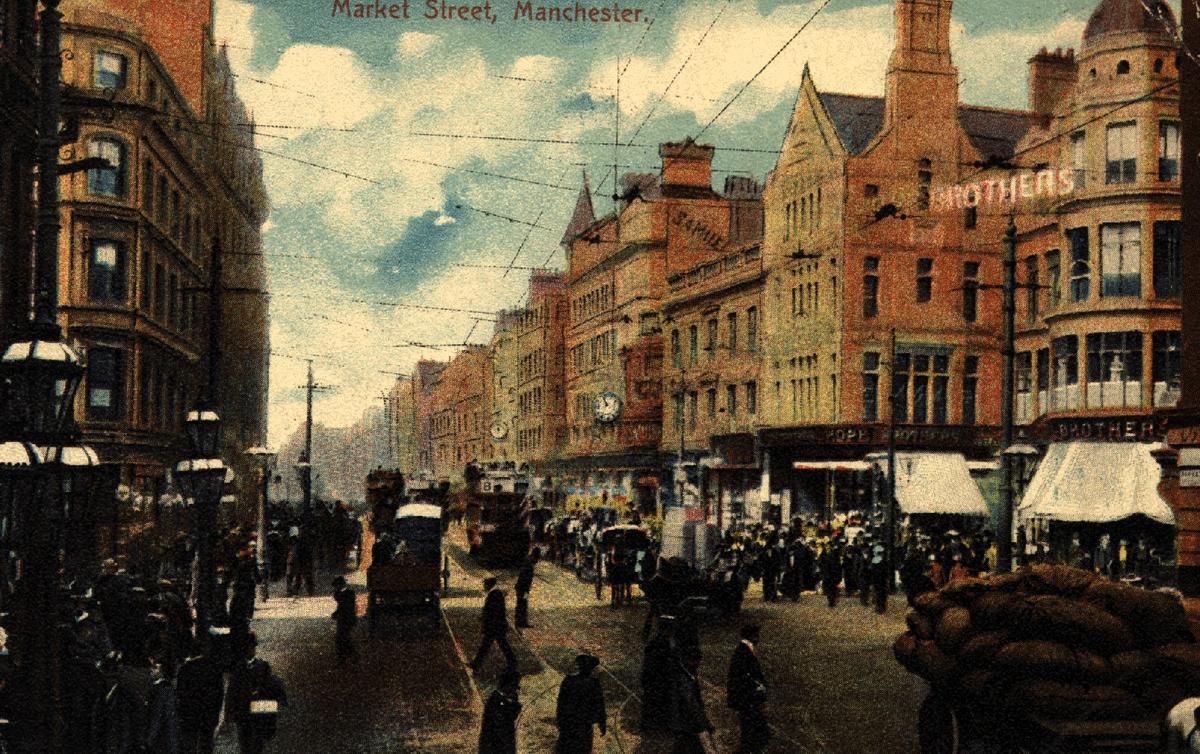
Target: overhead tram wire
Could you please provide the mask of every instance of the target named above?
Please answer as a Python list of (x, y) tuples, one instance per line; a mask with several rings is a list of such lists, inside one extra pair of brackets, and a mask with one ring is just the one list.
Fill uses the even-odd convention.
[[(540, 222), (549, 204), (548, 202), (543, 202), (535, 219), (533, 224), (531, 224), (520, 244), (519, 244), (501, 278), (506, 279), (513, 266), (529, 241), (535, 227), (542, 227), (535, 224)], [(560, 181), (564, 178), (569, 167), (565, 167), (557, 180)], [(464, 340), (469, 340), (469, 336)]]
[(509, 222), (528, 226), (535, 228), (552, 232), (557, 232), (555, 229), (532, 222), (516, 218), (482, 209), (464, 203), (458, 202), (453, 206), (460, 209), (466, 209), (487, 216), (508, 221)]
[(267, 150), (257, 146), (243, 144), (196, 130), (181, 128), (186, 132), (207, 138), (236, 147), (287, 160), (368, 183), (379, 186), (385, 186), (383, 182), (344, 171), (309, 161)]
[(643, 127), (647, 124), (659, 105), (665, 98), (694, 55), (730, 5), (731, 0), (725, 0), (710, 24), (690, 51), (685, 59), (668, 83), (663, 92), (655, 101), (632, 135), (629, 137), (630, 145), (642, 131)]
[[(473, 140), (518, 142), (586, 146), (597, 146), (606, 147), (613, 146), (612, 142), (604, 141), (588, 141), (482, 134), (463, 134), (440, 132), (427, 132), (411, 131), (410, 136)], [(718, 151), (767, 154), (779, 154), (781, 150), (775, 149), (721, 146), (713, 146)], [(649, 149), (659, 147), (656, 144), (627, 143), (620, 146), (624, 147)]]
[(767, 61), (733, 96), (708, 122), (696, 135), (695, 140), (698, 141), (705, 132), (713, 125), (746, 90), (800, 35), (833, 0), (825, 0), (790, 38)]
[(374, 301), (366, 299), (343, 297), (334, 297), (295, 293), (276, 293), (275, 296), (328, 302), (332, 301), (386, 307), (449, 312), (452, 313), (477, 314), (489, 317), (496, 315), (494, 311), (490, 311), (428, 305), (421, 305), (390, 301)]

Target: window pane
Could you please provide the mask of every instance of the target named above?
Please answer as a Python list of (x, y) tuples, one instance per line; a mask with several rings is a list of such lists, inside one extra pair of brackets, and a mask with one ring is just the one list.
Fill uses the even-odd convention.
[(1162, 298), (1177, 297), (1181, 292), (1180, 221), (1166, 221), (1154, 223), (1153, 255), (1154, 259), (1154, 285), (1156, 297)]
[(95, 56), (95, 85), (102, 88), (121, 89), (125, 87), (126, 79), (126, 60), (124, 56), (106, 51), (98, 51)]
[(1101, 249), (1102, 295), (1107, 297), (1114, 296), (1140, 296), (1140, 265), (1141, 257), (1140, 234), (1140, 223), (1124, 223), (1101, 226)]
[(949, 378), (945, 376), (938, 376), (934, 378), (933, 413), (931, 420), (932, 424), (947, 424), (947, 404), (948, 382)]

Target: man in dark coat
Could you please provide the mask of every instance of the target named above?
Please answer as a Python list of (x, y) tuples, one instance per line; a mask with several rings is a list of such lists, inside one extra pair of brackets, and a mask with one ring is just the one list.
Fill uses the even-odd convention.
[(186, 658), (179, 669), (176, 680), (176, 699), (178, 720), (180, 729), (180, 754), (212, 754), (214, 750), (214, 733), (219, 719), (224, 692), (224, 681), (221, 666), (213, 657), (210, 651), (203, 651)]
[(516, 602), (514, 623), (519, 628), (528, 628), (528, 596), (533, 583), (535, 565), (540, 559), (540, 549), (535, 546), (526, 558), (518, 574), (515, 584)]
[(516, 734), (517, 721), (522, 706), (519, 701), (519, 688), (520, 676), (514, 667), (505, 669), (500, 678), (499, 684), (486, 701), (483, 712), (479, 743), (479, 754), (517, 754)]
[(741, 627), (741, 641), (735, 650), (730, 662), (727, 680), (727, 703), (737, 713), (740, 725), (741, 739), (740, 751), (744, 754), (758, 754), (764, 751), (770, 739), (771, 734), (763, 709), (766, 702), (767, 692), (764, 675), (754, 647), (760, 638), (760, 628), (756, 623)]
[(338, 664), (343, 664), (357, 654), (352, 638), (352, 633), (357, 621), (357, 608), (355, 591), (348, 586), (345, 577), (338, 576), (333, 579), (334, 597), (336, 608), (331, 616), (336, 622), (335, 650)]
[(481, 666), (493, 643), (497, 644), (505, 656), (508, 669), (516, 668), (516, 657), (507, 638), (508, 628), (505, 593), (497, 587), (497, 580), (493, 577), (484, 578), (483, 586), (486, 594), (481, 617), (483, 638), (479, 649), (471, 663), (471, 668), (477, 671)]
[(246, 646), (246, 658), (236, 664), (230, 679), (227, 700), (226, 716), (237, 725), (240, 754), (263, 754), (268, 741), (275, 736), (279, 706), (286, 704), (286, 693), (279, 678), (273, 674), (269, 663), (256, 656), (257, 638), (252, 631)]
[(663, 615), (658, 618), (658, 630), (652, 639), (645, 646), (641, 671), (642, 706), (641, 725), (644, 730), (667, 728), (669, 721), (662, 714), (662, 705), (669, 703), (672, 686), (672, 676), (679, 662), (678, 652), (675, 637), (675, 616)]
[(559, 733), (555, 754), (590, 754), (593, 750), (593, 726), (598, 725), (601, 735), (606, 735), (606, 713), (603, 689), (598, 679), (591, 674), (600, 662), (597, 657), (587, 654), (581, 654), (576, 657), (577, 672), (564, 678), (561, 684), (556, 707), (556, 723)]
[(705, 754), (710, 749), (714, 728), (706, 713), (698, 677), (701, 658), (699, 647), (689, 647), (683, 650), (683, 662), (677, 666), (672, 678), (672, 687), (670, 723), (674, 738), (672, 754)]
[(841, 558), (835, 546), (831, 543), (826, 545), (819, 562), (821, 573), (822, 587), (827, 599), (830, 608), (836, 608), (839, 594), (839, 584), (842, 579)]
[(122, 664), (122, 654), (114, 649), (97, 665), (105, 678), (107, 688), (104, 696), (98, 700), (93, 716), (92, 750), (100, 754), (135, 754), (140, 748), (143, 741), (145, 717), (145, 703)]

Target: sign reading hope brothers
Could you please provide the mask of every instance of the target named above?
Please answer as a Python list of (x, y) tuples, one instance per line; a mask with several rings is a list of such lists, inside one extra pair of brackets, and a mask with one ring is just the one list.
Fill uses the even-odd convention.
[(935, 190), (933, 198), (933, 208), (940, 209), (963, 208), (997, 204), (1013, 204), (1022, 199), (1030, 199), (1043, 196), (1052, 198), (1072, 194), (1074, 187), (1074, 171), (1069, 169), (1049, 169), (1024, 172), (1002, 179), (992, 179), (960, 184)]

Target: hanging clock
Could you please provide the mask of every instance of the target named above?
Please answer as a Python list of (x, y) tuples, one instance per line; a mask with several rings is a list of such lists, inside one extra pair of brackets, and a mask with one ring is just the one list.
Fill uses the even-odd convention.
[(500, 420), (491, 425), (490, 430), (491, 437), (496, 441), (502, 441), (508, 436), (508, 428), (506, 424)]
[(616, 421), (620, 415), (622, 408), (622, 402), (620, 397), (612, 391), (607, 391), (595, 396), (593, 407), (594, 413), (596, 420), (602, 423), (610, 423)]

